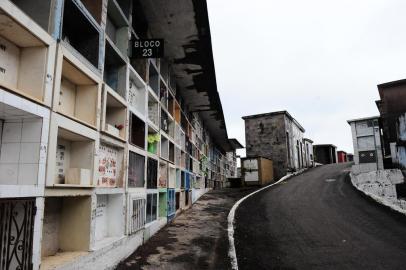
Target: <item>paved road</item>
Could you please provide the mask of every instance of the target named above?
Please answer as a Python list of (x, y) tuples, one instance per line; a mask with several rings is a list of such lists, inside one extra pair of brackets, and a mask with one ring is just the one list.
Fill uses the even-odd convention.
[(238, 209), (236, 215), (236, 246), (239, 269), (378, 269), (406, 269), (406, 218), (372, 202), (363, 196), (351, 186), (348, 175), (349, 164), (319, 166), (282, 184), (277, 185), (246, 200)]

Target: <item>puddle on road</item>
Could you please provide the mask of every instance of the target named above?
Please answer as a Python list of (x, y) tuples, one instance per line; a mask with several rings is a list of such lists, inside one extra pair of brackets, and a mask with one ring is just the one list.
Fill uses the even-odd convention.
[(324, 181), (329, 182), (335, 182), (337, 180), (335, 179), (327, 179)]

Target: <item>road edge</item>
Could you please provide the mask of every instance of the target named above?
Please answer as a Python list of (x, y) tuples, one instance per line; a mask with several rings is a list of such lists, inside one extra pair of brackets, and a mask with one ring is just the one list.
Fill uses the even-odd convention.
[(231, 209), (228, 215), (227, 222), (228, 220), (228, 230), (229, 250), (228, 254), (231, 261), (231, 266), (233, 270), (238, 270), (238, 263), (237, 259), (235, 246), (234, 241), (234, 228), (235, 214), (237, 209), (242, 202), (253, 195), (280, 183), (290, 178), (299, 174), (303, 173), (306, 169), (302, 169), (302, 170), (289, 174), (288, 174), (280, 179), (276, 182), (269, 185), (261, 188), (247, 195), (236, 202)]
[(349, 173), (350, 181), (351, 183), (354, 188), (360, 192), (365, 196), (366, 196), (376, 203), (377, 203), (382, 206), (389, 208), (389, 209), (398, 213), (406, 216), (406, 210), (402, 209), (396, 205), (393, 204), (383, 198), (378, 196), (374, 194), (364, 190), (358, 186), (355, 182), (352, 171)]

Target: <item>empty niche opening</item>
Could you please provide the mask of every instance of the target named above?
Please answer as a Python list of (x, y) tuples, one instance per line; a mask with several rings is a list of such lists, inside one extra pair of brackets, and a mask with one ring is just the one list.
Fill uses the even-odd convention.
[(181, 171), (181, 188), (184, 189), (185, 187), (185, 172), (183, 171)]
[(90, 125), (96, 126), (97, 116), (98, 93), (99, 87), (97, 83), (91, 79), (83, 72), (66, 59), (63, 59), (59, 99), (58, 107), (58, 111), (70, 117), (73, 117)]
[(143, 6), (142, 5), (140, 1), (141, 0), (135, 0), (133, 1), (132, 10), (132, 26), (136, 33), (138, 37), (143, 38), (147, 38), (148, 36), (148, 22), (145, 15)]
[(168, 106), (168, 94), (169, 96), (168, 91), (166, 86), (161, 80), (160, 87), (160, 91), (159, 98), (160, 96), (160, 101), (164, 108), (167, 108)]
[(168, 118), (168, 132), (169, 138), (170, 136), (173, 140), (175, 137), (175, 122), (170, 118)]
[(56, 159), (55, 184), (90, 186), (92, 184), (94, 161), (94, 141), (90, 139), (62, 128), (58, 128)]
[(185, 206), (188, 206), (189, 204), (190, 199), (189, 198), (189, 194), (190, 194), (189, 190), (186, 190), (185, 193)]
[(126, 127), (127, 113), (126, 106), (118, 100), (112, 96), (108, 91), (106, 97), (105, 125), (104, 130), (110, 134), (120, 138), (124, 140), (126, 139)]
[(159, 96), (160, 88), (160, 79), (158, 71), (154, 64), (153, 65), (151, 61), (149, 64), (149, 75), (148, 84), (153, 91), (157, 96)]
[(106, 23), (106, 33), (109, 38), (124, 55), (128, 55), (129, 37), (129, 30), (128, 23), (115, 1), (108, 1), (108, 7)]
[(187, 153), (185, 153), (185, 168), (186, 170), (190, 170), (190, 155)]
[(97, 182), (97, 185), (103, 187), (123, 187), (124, 181), (124, 169), (123, 165), (124, 159), (124, 149), (120, 148), (104, 143), (100, 143), (99, 150), (99, 166), (98, 168), (99, 174)]
[[(41, 247), (42, 257), (41, 268), (49, 269), (57, 266), (53, 264), (62, 264), (68, 261), (72, 261), (79, 257), (88, 253), (90, 240), (91, 199), (90, 196), (78, 196), (74, 197), (45, 197), (45, 204), (42, 237), (42, 249)], [(59, 260), (54, 259), (55, 254)]]
[(161, 129), (162, 130), (167, 134), (169, 134), (169, 117), (167, 113), (162, 109), (161, 110), (161, 121), (160, 125)]
[(13, 91), (16, 91), (28, 97), (42, 102), (44, 99), (44, 91), (46, 79), (46, 73), (48, 53), (48, 47), (40, 40), (0, 9), (0, 85)]
[(175, 116), (175, 100), (172, 94), (170, 93), (169, 92), (168, 101), (168, 110), (169, 114), (173, 117)]
[(103, 7), (103, 0), (80, 0), (98, 24), (101, 24), (102, 13)]
[(162, 77), (165, 82), (168, 82), (169, 74), (169, 67), (167, 62), (163, 59), (161, 59), (160, 64), (160, 73)]
[(96, 249), (102, 247), (123, 236), (124, 234), (124, 227), (123, 204), (123, 194), (116, 194), (106, 195), (102, 195), (97, 195), (97, 202), (95, 214), (95, 239)]
[(48, 32), (50, 23), (51, 7), (52, 0), (39, 0), (35, 1), (19, 0), (11, 0), (15, 5), (23, 11), (30, 17), (46, 31)]
[(145, 157), (141, 155), (131, 151), (129, 153), (128, 178), (128, 186), (133, 188), (140, 187), (144, 187), (145, 179)]
[(167, 217), (167, 194), (166, 190), (164, 191), (160, 191), (159, 194), (159, 216), (160, 218)]
[(131, 1), (133, 0), (111, 0), (117, 2), (118, 5), (122, 12), (128, 20), (130, 18), (131, 8)]
[(185, 150), (186, 146), (186, 137), (184, 132), (182, 131), (180, 131), (180, 140), (181, 144), (179, 145), (181, 145), (181, 149), (184, 150)]
[(175, 165), (177, 166), (181, 166), (181, 152), (180, 148), (179, 148), (175, 146)]
[(170, 160), (173, 164), (175, 161), (175, 147), (173, 143), (171, 142), (169, 142), (169, 162)]
[(157, 188), (158, 176), (158, 161), (154, 159), (150, 158), (148, 158), (147, 161), (147, 189), (155, 189)]
[(186, 172), (185, 173), (185, 189), (189, 189), (190, 187), (190, 174)]
[(147, 145), (147, 151), (150, 153), (157, 155), (158, 153), (160, 138), (159, 132), (150, 126), (148, 126), (148, 130)]
[(157, 100), (149, 93), (148, 98), (148, 119), (154, 124), (158, 127), (159, 127), (159, 104)]
[(138, 76), (130, 69), (129, 91), (128, 95), (128, 99), (129, 105), (135, 109), (143, 115), (145, 115), (146, 111), (146, 90), (144, 85)]
[(204, 188), (204, 182), (202, 177), (198, 176), (195, 179), (194, 184), (194, 188), (198, 189), (203, 188)]
[(182, 111), (181, 115), (181, 119), (180, 124), (183, 130), (187, 133), (188, 131), (188, 122), (186, 117)]
[(172, 92), (176, 94), (177, 92), (176, 78), (175, 77), (174, 72), (171, 71), (170, 73), (169, 82), (169, 87), (171, 88)]
[(147, 194), (146, 213), (146, 223), (149, 223), (155, 221), (157, 218), (157, 214), (158, 206), (157, 208), (158, 198), (158, 194), (154, 193), (149, 193), (151, 194)]
[(180, 208), (180, 192), (176, 192), (175, 195), (175, 204), (176, 210), (179, 210)]
[(168, 177), (169, 181), (168, 182), (168, 187), (171, 188), (175, 188), (176, 186), (176, 169), (172, 167), (169, 167), (168, 174), (169, 174)]
[(176, 187), (177, 189), (181, 188), (181, 171), (180, 169), (176, 169)]
[(186, 153), (183, 151), (181, 151), (181, 160), (180, 162), (181, 168), (186, 168)]
[(188, 170), (192, 172), (193, 170), (193, 159), (189, 154), (189, 166)]
[(172, 189), (168, 189), (167, 194), (167, 213), (168, 217), (170, 217), (174, 215), (176, 211), (175, 200), (175, 190), (171, 188)]
[(159, 166), (159, 177), (158, 186), (161, 188), (165, 188), (167, 187), (168, 177), (168, 165), (166, 162), (162, 161), (160, 161)]
[(134, 145), (143, 149), (145, 148), (145, 122), (143, 121), (135, 115), (131, 113), (130, 122), (130, 143)]
[[(134, 57), (134, 49), (135, 43), (138, 39), (134, 32), (131, 32), (130, 35), (131, 37), (129, 43), (128, 52), (130, 63), (131, 65), (143, 81), (145, 82), (147, 81), (147, 77), (148, 59)], [(133, 20), (135, 19), (133, 16)]]
[(67, 0), (64, 4), (64, 9), (62, 35), (62, 39), (69, 44), (88, 60), (94, 67), (98, 68), (99, 60), (99, 51), (100, 33), (98, 29), (92, 24), (76, 4), (71, 0)]
[(161, 135), (161, 148), (160, 146), (161, 154), (161, 158), (163, 158), (167, 160), (169, 159), (169, 141), (165, 136)]
[[(146, 82), (147, 80), (147, 60), (145, 59), (134, 58), (130, 58), (130, 63), (131, 65), (143, 81)], [(129, 51), (133, 50), (132, 49), (130, 46)], [(133, 46), (132, 44), (131, 46)], [(130, 53), (131, 55), (131, 52)]]
[(124, 60), (116, 50), (110, 43), (107, 39), (106, 41), (105, 59), (104, 74), (104, 80), (108, 86), (124, 98), (126, 98), (126, 77), (127, 69), (126, 64)]

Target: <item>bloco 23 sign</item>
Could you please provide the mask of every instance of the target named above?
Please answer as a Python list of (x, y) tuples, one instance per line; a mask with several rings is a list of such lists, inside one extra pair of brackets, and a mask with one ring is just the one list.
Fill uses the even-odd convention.
[(162, 39), (141, 39), (139, 40), (135, 40), (134, 43), (133, 57), (138, 58), (162, 58), (164, 55), (164, 40)]

